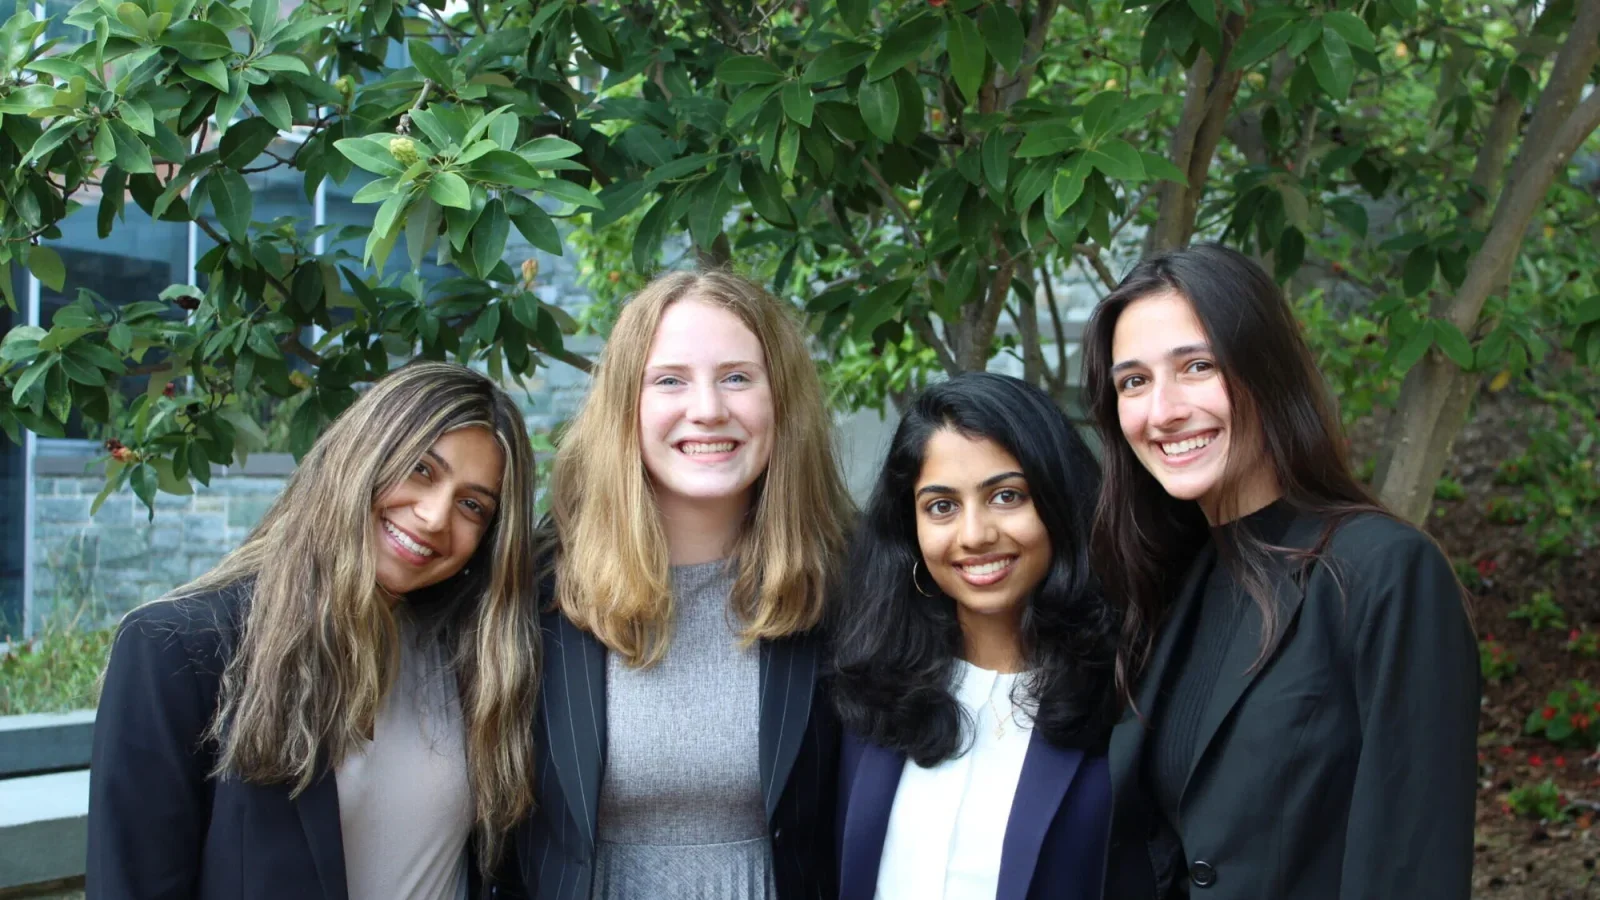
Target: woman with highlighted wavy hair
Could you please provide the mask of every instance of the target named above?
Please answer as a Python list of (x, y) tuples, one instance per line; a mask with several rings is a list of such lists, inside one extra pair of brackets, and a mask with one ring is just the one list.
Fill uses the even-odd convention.
[(534, 467), (523, 419), (511, 399), (485, 376), (458, 365), (416, 362), (379, 380), (325, 431), (246, 542), (201, 578), (126, 616), (113, 646), (96, 723), (90, 786), (87, 895), (96, 899), (314, 897), (383, 900), (399, 897), (444, 900), (493, 894), (492, 872), (533, 802), (533, 718), (539, 663), (532, 528)]
[(599, 361), (590, 393), (560, 446), (552, 475), (554, 606), (541, 616), (547, 653), (538, 719), (540, 805), (519, 847), (524, 880), (536, 898), (812, 898), (833, 893), (832, 809), (838, 729), (821, 681), (819, 639), (827, 582), (843, 547), (848, 502), (835, 461), (821, 384), (796, 317), (764, 289), (724, 271), (659, 276), (625, 306)]

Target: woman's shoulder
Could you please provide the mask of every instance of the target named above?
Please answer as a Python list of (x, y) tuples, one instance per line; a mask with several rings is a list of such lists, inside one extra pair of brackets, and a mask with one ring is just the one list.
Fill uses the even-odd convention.
[(1425, 558), (1445, 558), (1434, 539), (1415, 525), (1383, 512), (1373, 511), (1346, 516), (1337, 522), (1327, 545), (1327, 553), (1336, 558), (1352, 561), (1366, 567), (1388, 563), (1410, 563)]
[(119, 627), (119, 635), (124, 639), (131, 635), (187, 648), (191, 656), (211, 656), (235, 644), (250, 594), (250, 585), (242, 581), (215, 589), (196, 593), (170, 595), (135, 608), (125, 615)]

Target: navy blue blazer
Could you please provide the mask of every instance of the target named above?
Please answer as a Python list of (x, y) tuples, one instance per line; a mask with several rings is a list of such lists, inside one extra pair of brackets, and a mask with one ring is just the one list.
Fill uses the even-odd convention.
[[(1035, 730), (1026, 755), (1005, 833), (996, 900), (1100, 900), (1113, 803), (1107, 757), (1054, 746)], [(871, 744), (847, 730), (842, 739), (839, 785), (840, 900), (870, 900), (874, 896), (890, 814), (906, 760), (902, 753)]]

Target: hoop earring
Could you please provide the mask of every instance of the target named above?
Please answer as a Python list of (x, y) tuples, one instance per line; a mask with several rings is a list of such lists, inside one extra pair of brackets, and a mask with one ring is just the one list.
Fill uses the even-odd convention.
[(914, 561), (912, 581), (913, 585), (917, 592), (928, 598), (932, 598), (935, 596), (922, 589), (918, 575), (920, 561)]

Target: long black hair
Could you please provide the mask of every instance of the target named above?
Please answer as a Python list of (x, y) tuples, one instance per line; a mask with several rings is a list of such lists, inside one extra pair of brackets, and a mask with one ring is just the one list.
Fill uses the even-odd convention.
[[(1205, 335), (1227, 390), (1235, 434), (1245, 435), (1258, 426), (1262, 441), (1260, 460), (1230, 453), (1223, 476), (1224, 519), (1251, 511), (1234, 508), (1245, 466), (1269, 464), (1291, 508), (1323, 517), (1327, 522), (1317, 545), (1300, 555), (1306, 560), (1318, 558), (1339, 522), (1356, 513), (1387, 514), (1350, 469), (1335, 406), (1289, 306), (1275, 282), (1248, 256), (1218, 245), (1198, 245), (1143, 259), (1096, 308), (1084, 332), (1084, 382), (1087, 404), (1103, 442), (1105, 471), (1092, 538), (1093, 554), (1110, 591), (1122, 601), (1125, 613), (1117, 662), (1117, 684), (1124, 698), (1130, 698), (1158, 627), (1190, 562), (1212, 533), (1198, 503), (1172, 498), (1136, 457), (1122, 432), (1111, 365), (1114, 330), (1123, 311), (1136, 300), (1173, 291), (1188, 301)], [(1268, 654), (1278, 612), (1268, 587), (1267, 566), (1272, 554), (1288, 549), (1270, 546), (1247, 528), (1216, 529), (1219, 557), (1256, 604), (1265, 623), (1257, 663)]]
[(918, 591), (915, 566), (922, 560), (916, 533), (914, 490), (931, 436), (942, 428), (995, 442), (1017, 460), (1053, 549), (1050, 567), (1028, 599), (1022, 619), (1022, 644), (1030, 676), (1017, 682), (1037, 709), (1034, 727), (1058, 746), (1094, 748), (1102, 744), (1116, 713), (1113, 668), (1118, 618), (1101, 591), (1088, 562), (1090, 522), (1099, 482), (1099, 466), (1082, 438), (1047, 394), (1021, 380), (991, 373), (967, 373), (927, 388), (905, 411), (853, 539), (837, 613), (835, 698), (844, 725), (873, 743), (903, 752), (919, 765), (930, 766), (959, 755), (966, 746), (961, 709), (950, 691), (952, 671), (963, 646), (954, 601), (935, 589), (931, 598)]

